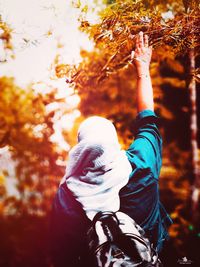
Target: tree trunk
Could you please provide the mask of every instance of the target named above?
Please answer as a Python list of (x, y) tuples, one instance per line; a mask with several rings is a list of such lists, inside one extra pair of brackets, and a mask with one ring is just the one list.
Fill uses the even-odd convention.
[(198, 153), (197, 132), (198, 128), (197, 123), (197, 107), (196, 100), (197, 102), (196, 95), (196, 84), (195, 79), (193, 75), (195, 68), (195, 58), (194, 49), (191, 49), (189, 53), (190, 71), (191, 78), (189, 84), (189, 94), (191, 106), (191, 117), (190, 121), (191, 139), (192, 164), (193, 174), (194, 180), (192, 188), (192, 193), (191, 197), (192, 205), (192, 216), (194, 223), (198, 221), (199, 215), (199, 209), (198, 209), (200, 197), (200, 172), (198, 164), (199, 159), (198, 158)]

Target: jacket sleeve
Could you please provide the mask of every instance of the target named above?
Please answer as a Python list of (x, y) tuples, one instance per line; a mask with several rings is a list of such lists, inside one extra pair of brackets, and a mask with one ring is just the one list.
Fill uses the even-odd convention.
[(135, 122), (134, 128), (134, 132), (135, 140), (130, 146), (127, 151), (127, 155), (130, 162), (133, 168), (133, 172), (138, 171), (136, 170), (144, 171), (147, 173), (151, 173), (153, 178), (158, 179), (162, 163), (162, 139), (156, 124), (158, 120), (158, 118), (153, 111), (149, 110), (144, 110), (137, 115)]
[(155, 224), (158, 219), (159, 213), (159, 191), (158, 180), (162, 162), (161, 156), (162, 144), (162, 140), (156, 125), (158, 118), (152, 110), (144, 110), (138, 114), (135, 121), (134, 130), (135, 139), (126, 152), (129, 160), (132, 166), (132, 172), (130, 175), (128, 184), (120, 191), (120, 198), (121, 210), (126, 213), (131, 217), (145, 229), (150, 229)]
[(167, 227), (173, 222), (160, 202), (159, 197), (159, 187), (158, 180), (162, 163), (162, 139), (156, 124), (157, 124), (158, 118), (152, 110), (144, 110), (138, 114), (135, 121), (134, 130), (135, 140), (130, 146), (127, 151), (127, 156), (132, 166), (132, 173), (130, 174), (129, 181), (125, 187), (120, 192), (120, 210), (126, 213), (132, 218), (144, 229), (146, 234), (151, 242), (158, 251), (161, 250), (164, 240), (168, 238)]

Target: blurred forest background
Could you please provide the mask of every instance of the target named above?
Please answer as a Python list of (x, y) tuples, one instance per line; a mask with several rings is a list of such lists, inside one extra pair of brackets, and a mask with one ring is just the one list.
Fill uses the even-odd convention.
[[(143, 0), (93, 0), (53, 1), (35, 1), (36, 5), (43, 4), (43, 9), (55, 14), (50, 17), (51, 23), (44, 27), (41, 36), (36, 32), (28, 32), (9, 22), (3, 12), (0, 17), (0, 184), (0, 267), (51, 267), (52, 265), (48, 252), (48, 216), (54, 196), (64, 172), (69, 149), (75, 144), (77, 127), (82, 120), (91, 115), (102, 115), (114, 122), (123, 148), (127, 148), (133, 139), (132, 132), (133, 124), (136, 114), (135, 99), (136, 77), (130, 56), (134, 46), (134, 36), (141, 30), (148, 34), (153, 48), (153, 56), (150, 70), (154, 90), (155, 110), (160, 118), (159, 124), (163, 140), (163, 165), (160, 177), (160, 193), (161, 199), (174, 222), (169, 230), (171, 238), (164, 248), (162, 255), (164, 266), (180, 266), (183, 256), (192, 261), (189, 266), (200, 266), (199, 248), (200, 244), (200, 207), (199, 203), (200, 187), (200, 151), (199, 146), (200, 134), (198, 130), (200, 123), (200, 91), (199, 87), (200, 75), (200, 5), (198, 0), (168, 0), (164, 1), (154, 0), (147, 1)], [(40, 64), (46, 60), (44, 52), (32, 62), (27, 62), (26, 66), (19, 70), (15, 63), (21, 51), (29, 51), (34, 58), (32, 47), (38, 47), (45, 43), (45, 50), (50, 53), (48, 39), (54, 40), (54, 53), (48, 64), (45, 78), (39, 75)], [(24, 11), (23, 1), (7, 1), (17, 7), (23, 16)], [(32, 72), (39, 73), (37, 78), (25, 83), (28, 69)], [(4, 66), (12, 66), (22, 74), (18, 80), (10, 69)], [(39, 20), (42, 27), (46, 17), (38, 18), (43, 13), (34, 15), (34, 22)], [(70, 28), (73, 20), (77, 28), (77, 36)], [(0, 13), (4, 8), (6, 1), (0, 2)], [(61, 13), (65, 16), (62, 23), (58, 19)], [(68, 40), (63, 41), (62, 36), (68, 36)], [(78, 43), (79, 49), (73, 50)], [(73, 52), (78, 59), (73, 59)], [(67, 9), (62, 13), (66, 4)]]

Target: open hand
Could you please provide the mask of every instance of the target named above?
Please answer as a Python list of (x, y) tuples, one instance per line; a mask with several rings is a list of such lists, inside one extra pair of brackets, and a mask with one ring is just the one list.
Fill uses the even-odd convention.
[(139, 34), (136, 35), (136, 44), (135, 51), (132, 51), (131, 56), (132, 61), (133, 61), (137, 71), (138, 75), (141, 75), (149, 71), (149, 67), (151, 59), (152, 53), (152, 48), (153, 47), (149, 46), (148, 36), (143, 34), (142, 30)]

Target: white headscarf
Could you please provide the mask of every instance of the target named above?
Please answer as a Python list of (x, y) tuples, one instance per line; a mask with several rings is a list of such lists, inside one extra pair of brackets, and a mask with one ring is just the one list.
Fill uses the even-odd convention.
[(119, 190), (127, 184), (132, 169), (124, 150), (121, 150), (114, 125), (108, 120), (104, 118), (96, 116), (94, 116), (85, 120), (80, 126), (78, 132), (78, 144), (72, 148), (72, 149), (69, 153), (69, 160), (67, 166), (66, 173), (63, 180), (66, 181), (68, 187), (75, 197), (82, 205), (88, 218), (92, 220), (96, 213), (100, 211), (118, 211), (120, 206), (119, 195)]

